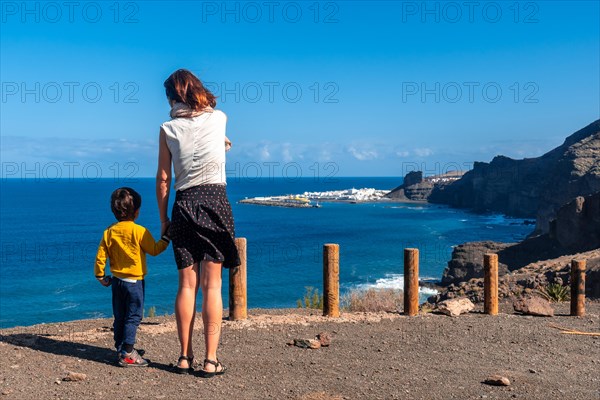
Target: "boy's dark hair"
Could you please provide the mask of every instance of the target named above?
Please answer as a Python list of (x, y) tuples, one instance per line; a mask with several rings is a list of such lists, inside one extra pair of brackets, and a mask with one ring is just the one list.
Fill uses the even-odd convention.
[(115, 190), (111, 196), (111, 210), (118, 221), (134, 220), (136, 211), (141, 207), (141, 196), (134, 190), (128, 187), (123, 187)]

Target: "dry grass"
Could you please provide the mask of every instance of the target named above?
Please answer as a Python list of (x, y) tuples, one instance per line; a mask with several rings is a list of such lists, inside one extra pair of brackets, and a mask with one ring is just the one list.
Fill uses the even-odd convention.
[(395, 312), (402, 308), (403, 304), (403, 291), (394, 289), (376, 289), (372, 288), (367, 290), (354, 289), (344, 295), (341, 300), (342, 308), (347, 311), (358, 312)]

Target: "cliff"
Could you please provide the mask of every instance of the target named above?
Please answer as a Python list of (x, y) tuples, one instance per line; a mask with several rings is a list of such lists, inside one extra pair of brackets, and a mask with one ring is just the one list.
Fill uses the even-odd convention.
[(503, 156), (497, 156), (490, 163), (476, 162), (473, 169), (464, 174), (462, 178), (445, 185), (433, 185), (427, 201), (463, 208), (468, 208), (478, 212), (498, 212), (511, 216), (526, 218), (536, 218), (536, 226), (535, 235), (550, 232), (550, 221), (555, 219), (558, 209), (577, 196), (584, 196), (600, 191), (600, 119), (567, 137), (562, 145), (537, 158), (516, 160)]
[(434, 188), (443, 187), (459, 179), (463, 173), (462, 171), (454, 171), (434, 176), (424, 177), (422, 171), (412, 171), (404, 176), (403, 184), (390, 191), (385, 197), (395, 199), (417, 201), (427, 201), (429, 198)]
[[(443, 274), (441, 285), (450, 287), (460, 285), (473, 279), (481, 279), (483, 275), (483, 253), (492, 252), (499, 254), (499, 276), (509, 275), (520, 277), (515, 282), (515, 287), (510, 290), (513, 294), (520, 289), (532, 288), (530, 282), (526, 285), (520, 285), (528, 280), (524, 276), (533, 271), (531, 278), (536, 280), (538, 286), (554, 282), (554, 274), (565, 281), (563, 275), (567, 274), (570, 257), (566, 257), (588, 252), (600, 252), (600, 192), (585, 197), (579, 196), (559, 209), (556, 218), (550, 222), (550, 229), (548, 233), (526, 239), (520, 243), (512, 244), (489, 242), (473, 242), (460, 245), (453, 250), (452, 258)], [(586, 291), (590, 297), (600, 298), (600, 260), (590, 260), (591, 263), (587, 271)], [(545, 272), (544, 268), (554, 264), (551, 260), (560, 260), (559, 267)], [(533, 265), (537, 268), (526, 268)], [(439, 299), (445, 299), (443, 294)]]

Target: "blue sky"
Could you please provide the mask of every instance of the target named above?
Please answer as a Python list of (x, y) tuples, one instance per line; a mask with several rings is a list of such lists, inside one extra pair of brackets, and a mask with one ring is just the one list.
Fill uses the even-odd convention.
[(418, 166), (433, 174), (457, 167), (469, 168), (473, 161), (488, 161), (497, 154), (518, 158), (538, 156), (560, 144), (569, 134), (600, 117), (600, 10), (598, 1), (480, 2), (341, 1), (333, 2), (196, 2), (190, 1), (82, 2), (70, 7), (61, 2), (2, 2), (1, 43), (1, 141), (2, 177), (154, 176), (159, 125), (169, 117), (162, 83), (177, 67), (193, 70), (218, 96), (218, 106), (229, 115), (228, 134), (235, 146), (228, 155), (228, 170), (234, 176), (301, 176), (399, 176)]

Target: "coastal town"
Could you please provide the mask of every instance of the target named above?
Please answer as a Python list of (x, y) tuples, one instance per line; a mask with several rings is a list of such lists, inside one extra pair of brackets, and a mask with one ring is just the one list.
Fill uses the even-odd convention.
[(403, 184), (393, 189), (355, 188), (317, 192), (306, 192), (299, 194), (257, 197), (243, 199), (238, 203), (284, 207), (309, 208), (319, 208), (321, 203), (332, 202), (341, 202), (353, 204), (371, 202), (425, 202), (435, 187), (442, 187), (456, 181), (462, 177), (465, 171), (453, 171), (438, 175), (424, 176), (421, 171), (414, 171), (409, 173), (404, 177)]
[(297, 194), (282, 196), (274, 196), (247, 198), (239, 201), (239, 203), (271, 206), (305, 208), (320, 208), (320, 202), (346, 202), (351, 203), (366, 202), (389, 201), (391, 200), (385, 197), (391, 190), (380, 190), (372, 188), (364, 188), (358, 189), (352, 188), (350, 189), (333, 191), (317, 192), (305, 192), (301, 194)]

